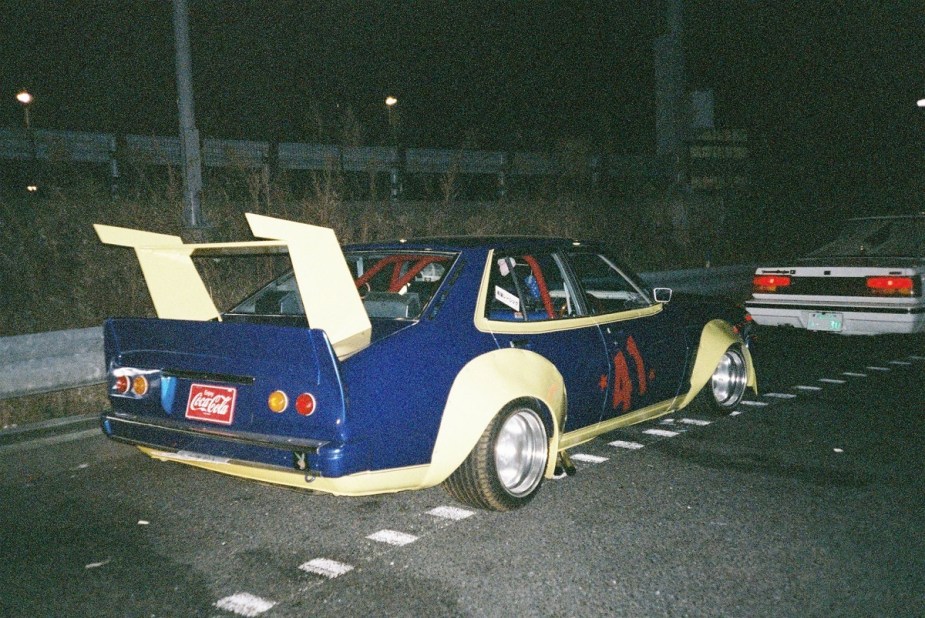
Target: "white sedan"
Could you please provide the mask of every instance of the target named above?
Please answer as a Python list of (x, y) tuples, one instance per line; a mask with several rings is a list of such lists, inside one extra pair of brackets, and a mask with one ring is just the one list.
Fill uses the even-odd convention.
[(754, 276), (752, 298), (746, 302), (746, 308), (756, 323), (765, 326), (783, 326), (849, 335), (904, 334), (925, 332), (925, 300), (922, 293), (925, 280), (925, 214), (918, 215), (858, 218), (848, 220), (837, 239), (790, 265), (758, 268)]

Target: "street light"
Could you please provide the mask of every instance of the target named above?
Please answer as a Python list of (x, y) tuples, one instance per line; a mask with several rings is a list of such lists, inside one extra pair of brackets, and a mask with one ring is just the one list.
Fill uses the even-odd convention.
[(24, 120), (26, 129), (30, 129), (31, 125), (29, 112), (29, 108), (34, 99), (34, 98), (27, 90), (23, 90), (16, 94), (17, 101), (23, 106), (24, 114)]
[(924, 98), (917, 100), (917, 106), (921, 108), (925, 108), (925, 98)]
[(398, 120), (393, 109), (399, 101), (396, 97), (390, 95), (385, 98), (385, 102), (387, 109), (388, 122), (391, 134), (392, 147), (395, 150), (394, 157), (390, 171), (390, 199), (394, 202), (398, 201), (400, 195), (402, 190), (399, 166), (402, 155), (398, 147), (397, 126)]

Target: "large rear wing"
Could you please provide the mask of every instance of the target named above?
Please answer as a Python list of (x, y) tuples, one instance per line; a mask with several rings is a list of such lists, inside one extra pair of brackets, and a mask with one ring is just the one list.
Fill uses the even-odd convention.
[(324, 330), (339, 358), (343, 358), (370, 344), (371, 325), (333, 229), (248, 213), (246, 217), (254, 237), (271, 240), (241, 242), (184, 244), (181, 237), (97, 224), (93, 226), (103, 243), (133, 248), (139, 261), (157, 315), (161, 318), (205, 321), (222, 318), (192, 259), (197, 256), (251, 253), (288, 253), (291, 261), (308, 322), (312, 328)]

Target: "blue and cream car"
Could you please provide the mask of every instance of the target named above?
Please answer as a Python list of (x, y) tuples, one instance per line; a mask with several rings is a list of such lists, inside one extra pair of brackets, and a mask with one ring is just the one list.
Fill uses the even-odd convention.
[[(247, 217), (256, 241), (186, 245), (179, 237), (101, 225), (95, 226), (102, 242), (135, 249), (158, 317), (109, 319), (104, 326), (111, 409), (102, 414), (102, 427), (110, 438), (136, 445), (149, 456), (267, 482), (340, 495), (362, 495), (443, 485), (457, 500), (485, 509), (510, 510), (531, 501), (545, 478), (573, 469), (567, 451), (601, 434), (696, 404), (714, 412), (730, 411), (757, 382), (746, 339), (740, 331), (744, 312), (714, 301), (673, 298), (667, 288), (649, 289), (603, 247), (571, 240), (521, 237), (436, 238), (341, 247), (330, 229), (248, 213)], [(287, 255), (287, 269), (231, 309), (218, 310), (196, 266), (196, 258), (254, 254)]]

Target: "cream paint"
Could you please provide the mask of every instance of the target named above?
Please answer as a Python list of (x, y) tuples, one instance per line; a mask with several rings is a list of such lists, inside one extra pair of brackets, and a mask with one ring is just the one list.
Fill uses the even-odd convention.
[(371, 324), (336, 236), (332, 229), (247, 213), (246, 217), (255, 237), (276, 239), (286, 243), (308, 320), (312, 326), (325, 331), (339, 358), (344, 358), (370, 344)]
[(246, 217), (254, 235), (271, 241), (225, 243), (184, 244), (181, 237), (102, 225), (94, 226), (101, 241), (107, 244), (135, 248), (158, 318), (206, 321), (221, 317), (192, 260), (195, 252), (213, 255), (232, 255), (244, 252), (263, 253), (278, 253), (281, 248), (288, 249), (308, 321), (312, 326), (325, 331), (339, 358), (344, 358), (367, 346), (370, 342), (371, 325), (335, 234), (331, 229), (248, 213)]
[[(553, 425), (549, 453), (555, 453), (559, 430), (564, 418), (566, 397), (563, 379), (556, 367), (545, 358), (531, 351), (513, 348), (503, 348), (480, 355), (465, 365), (455, 380), (445, 406), (433, 452), (432, 461), (425, 480), (425, 486), (436, 485), (446, 479), (467, 457), (494, 416), (512, 401), (522, 398), (532, 398), (541, 402), (552, 415)], [(551, 475), (556, 457), (548, 457), (547, 475)]]
[(722, 320), (716, 319), (707, 323), (702, 332), (699, 344), (695, 363), (691, 376), (691, 390), (681, 398), (677, 410), (686, 407), (707, 384), (721, 359), (731, 345), (737, 345), (745, 358), (748, 376), (747, 384), (757, 395), (757, 380), (752, 358), (747, 348), (742, 344), (742, 340), (734, 331), (731, 325)]

